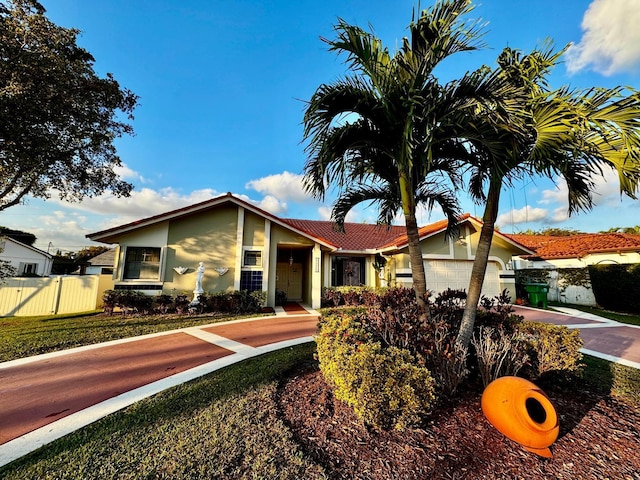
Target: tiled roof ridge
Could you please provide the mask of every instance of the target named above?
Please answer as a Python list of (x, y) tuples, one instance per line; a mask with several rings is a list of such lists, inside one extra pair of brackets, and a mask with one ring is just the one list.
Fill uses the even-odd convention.
[(580, 258), (592, 253), (600, 253), (640, 249), (640, 235), (614, 232), (606, 233), (586, 233), (564, 236), (541, 236), (522, 234), (513, 234), (509, 236), (536, 251), (535, 257), (542, 258), (570, 258), (575, 257)]

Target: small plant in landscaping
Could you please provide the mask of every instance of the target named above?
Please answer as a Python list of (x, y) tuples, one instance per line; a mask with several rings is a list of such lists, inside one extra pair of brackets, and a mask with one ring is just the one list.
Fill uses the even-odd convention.
[(551, 372), (576, 373), (580, 371), (583, 365), (581, 364), (582, 356), (580, 352), (583, 343), (578, 330), (570, 330), (566, 327), (533, 322), (523, 322), (517, 325), (517, 333), (525, 340), (530, 361), (527, 368), (527, 373), (530, 378), (534, 379)]
[(529, 357), (526, 353), (526, 345), (522, 340), (520, 335), (512, 333), (508, 333), (502, 328), (494, 328), (481, 326), (472, 340), (472, 345), (475, 350), (475, 356), (477, 361), (482, 382), (485, 387), (494, 380), (500, 377), (510, 375), (515, 375), (520, 371), (527, 361)]

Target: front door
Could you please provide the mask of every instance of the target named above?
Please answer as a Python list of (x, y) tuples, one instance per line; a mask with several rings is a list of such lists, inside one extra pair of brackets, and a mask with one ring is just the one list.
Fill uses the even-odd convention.
[(303, 269), (301, 263), (278, 263), (276, 267), (276, 289), (286, 293), (288, 301), (295, 301), (299, 302), (303, 300)]

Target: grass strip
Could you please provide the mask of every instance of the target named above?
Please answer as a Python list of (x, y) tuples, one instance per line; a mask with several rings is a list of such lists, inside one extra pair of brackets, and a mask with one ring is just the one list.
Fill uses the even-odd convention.
[(85, 314), (31, 317), (0, 317), (0, 362), (76, 347), (136, 336), (247, 317), (248, 316), (210, 315), (189, 316), (169, 315), (126, 316), (118, 314), (111, 316), (97, 313)]
[(613, 312), (599, 308), (580, 305), (559, 303), (557, 302), (550, 302), (549, 305), (552, 309), (554, 306), (571, 308), (595, 315), (622, 323), (633, 325), (640, 326), (640, 315)]
[(293, 369), (311, 361), (315, 346), (314, 342), (274, 352), (242, 362), (144, 400), (52, 443), (0, 469), (0, 479), (131, 479), (135, 478), (180, 479), (206, 478), (325, 479), (322, 469), (300, 451), (289, 430), (278, 417), (275, 397), (278, 380)]
[(627, 401), (636, 406), (640, 407), (640, 370), (627, 366), (614, 363), (595, 357), (588, 355), (583, 355), (583, 362), (586, 366), (581, 376), (594, 387), (603, 393), (619, 397)]

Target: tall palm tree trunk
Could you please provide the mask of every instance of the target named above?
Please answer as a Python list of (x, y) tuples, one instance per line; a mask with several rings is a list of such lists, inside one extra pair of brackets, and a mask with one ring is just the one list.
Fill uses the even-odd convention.
[(420, 244), (419, 232), (416, 215), (416, 205), (412, 190), (409, 187), (411, 182), (407, 177), (407, 173), (400, 173), (399, 181), (401, 198), (405, 220), (405, 227), (407, 236), (413, 287), (415, 292), (417, 304), (421, 312), (420, 321), (428, 321), (430, 318), (430, 313), (426, 299), (426, 279)]
[(427, 321), (431, 318), (426, 298), (426, 282), (424, 264), (422, 257), (422, 251), (420, 245), (419, 234), (416, 217), (415, 210), (409, 212), (405, 212), (405, 219), (408, 242), (408, 246), (413, 284), (416, 297), (417, 304), (422, 313), (420, 320)]
[(469, 345), (472, 337), (477, 311), (477, 307), (480, 299), (495, 227), (495, 222), (497, 218), (499, 201), (502, 181), (501, 180), (493, 180), (490, 184), (483, 219), (483, 224), (480, 235), (472, 269), (470, 283), (464, 312), (459, 332), (456, 341), (456, 347), (463, 348)]

